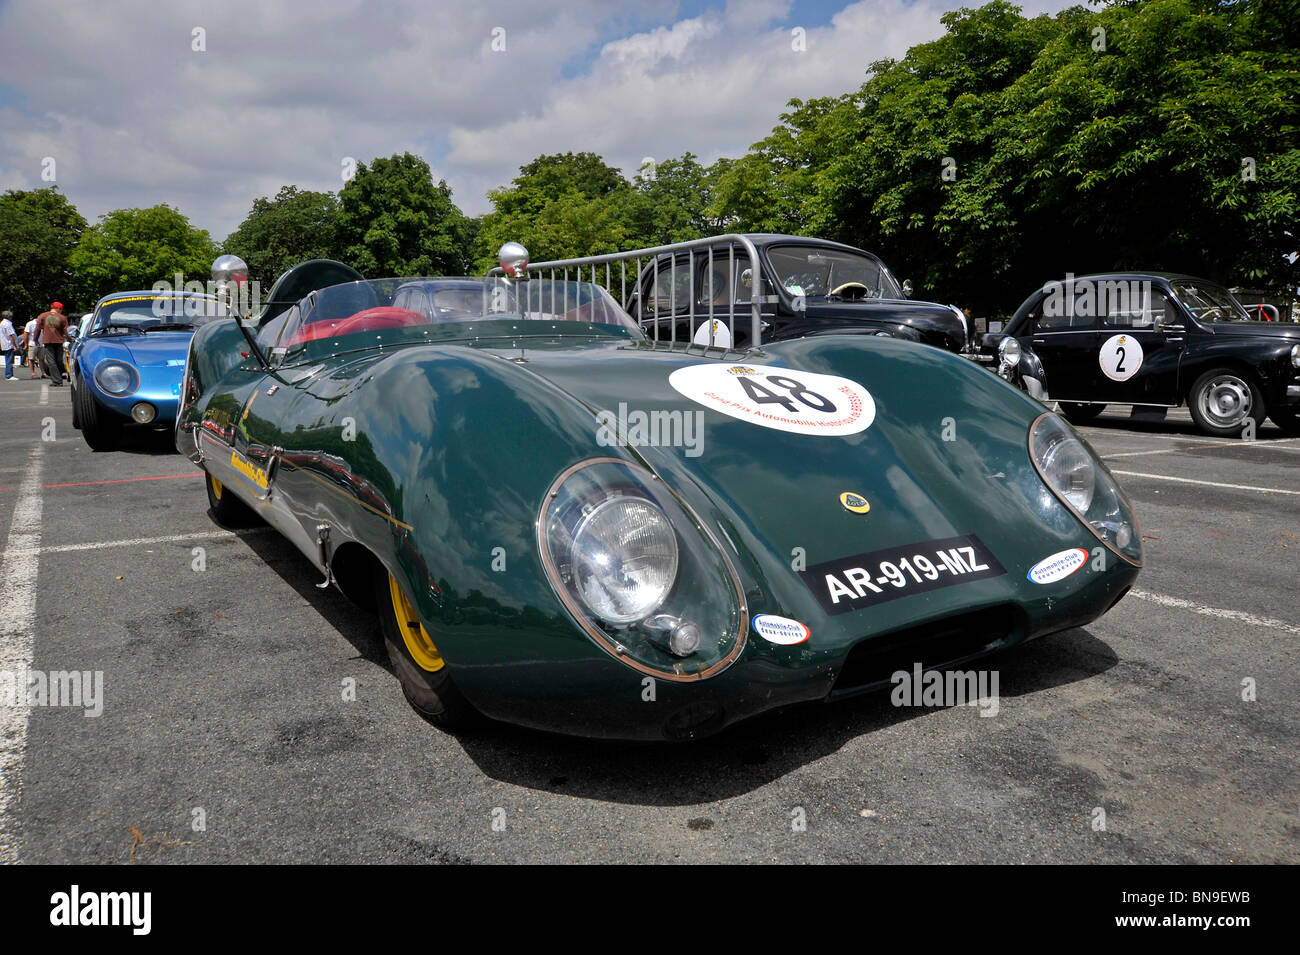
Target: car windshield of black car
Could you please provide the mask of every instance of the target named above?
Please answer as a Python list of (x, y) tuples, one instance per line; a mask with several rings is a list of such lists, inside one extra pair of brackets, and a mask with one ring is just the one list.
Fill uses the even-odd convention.
[(1180, 280), (1171, 282), (1171, 286), (1178, 298), (1194, 317), (1201, 321), (1218, 322), (1245, 321), (1251, 320), (1247, 312), (1225, 288), (1211, 283), (1198, 280), (1192, 281)]
[(864, 296), (860, 288), (865, 286), (867, 298), (902, 298), (902, 294), (881, 262), (873, 256), (836, 249), (801, 246), (781, 246), (768, 251), (768, 259), (782, 286), (792, 294), (808, 299), (841, 297), (850, 299)]

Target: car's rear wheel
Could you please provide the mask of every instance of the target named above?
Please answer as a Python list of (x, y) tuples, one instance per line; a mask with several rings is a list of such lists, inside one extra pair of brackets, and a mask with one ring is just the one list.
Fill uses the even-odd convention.
[(89, 388), (83, 383), (82, 387), (74, 389), (73, 398), (75, 421), (89, 447), (95, 452), (115, 450), (120, 440), (122, 427), (120, 423), (115, 421), (99, 408)]
[(483, 718), (463, 696), (453, 682), (442, 657), (397, 580), (381, 566), (375, 572), (375, 591), (382, 632), (390, 660), (408, 701), (422, 716), (441, 728), (459, 732), (471, 729)]
[(1207, 434), (1224, 437), (1240, 436), (1247, 427), (1248, 420), (1253, 421), (1255, 429), (1264, 421), (1265, 407), (1262, 395), (1254, 382), (1248, 375), (1231, 368), (1219, 368), (1208, 371), (1196, 380), (1188, 395), (1188, 408), (1197, 426)]
[(1285, 433), (1292, 436), (1300, 436), (1300, 409), (1289, 408), (1285, 409), (1274, 409), (1269, 412), (1269, 418)]
[(213, 516), (220, 525), (233, 528), (244, 527), (257, 522), (257, 515), (249, 506), (235, 496), (224, 484), (209, 473), (205, 472), (205, 485), (210, 509)]
[(1085, 424), (1096, 419), (1107, 406), (1103, 404), (1090, 404), (1070, 402), (1059, 402), (1061, 413), (1074, 424)]

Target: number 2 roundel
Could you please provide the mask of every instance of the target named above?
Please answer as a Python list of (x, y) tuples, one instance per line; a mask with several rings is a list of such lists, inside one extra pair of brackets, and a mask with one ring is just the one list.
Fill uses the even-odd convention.
[(1102, 372), (1109, 378), (1116, 381), (1125, 381), (1132, 377), (1141, 367), (1143, 360), (1143, 351), (1140, 343), (1132, 335), (1118, 334), (1110, 337), (1104, 341), (1100, 349), (1099, 362)]
[(669, 376), (669, 384), (685, 397), (721, 413), (756, 425), (794, 433), (833, 436), (851, 435), (864, 431), (872, 424), (876, 411), (874, 399), (864, 386), (847, 378), (774, 366), (710, 363), (680, 367)]

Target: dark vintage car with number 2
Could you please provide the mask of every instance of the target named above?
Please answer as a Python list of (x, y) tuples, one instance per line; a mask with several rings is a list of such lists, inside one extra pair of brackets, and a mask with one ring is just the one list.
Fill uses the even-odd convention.
[[(458, 730), (486, 717), (570, 734), (652, 740), (698, 738), (765, 710), (884, 688), (896, 671), (938, 670), (1099, 618), (1123, 598), (1140, 570), (1141, 539), (1128, 501), (1090, 448), (1041, 404), (957, 354), (891, 337), (832, 334), (776, 341), (743, 352), (653, 341), (599, 283), (542, 277), (512, 243), (500, 276), (363, 280), (340, 263), (307, 263), (281, 279), (262, 314), (209, 322), (191, 343), (175, 437), (178, 448), (203, 468), (211, 510), (221, 524), (262, 518), (292, 541), (328, 584), (377, 611), (394, 671), (410, 703), (434, 723)], [(228, 263), (213, 276), (224, 282), (237, 267)]]
[(1300, 325), (1254, 320), (1227, 289), (1206, 280), (1178, 274), (1133, 272), (1091, 275), (1047, 283), (1025, 300), (1001, 334), (986, 335), (982, 349), (990, 355), (1009, 348), (1033, 353), (1047, 372), (1051, 399), (1059, 401), (1063, 413), (1077, 424), (1092, 421), (1109, 403), (1168, 408), (1186, 404), (1197, 426), (1208, 435), (1252, 437), (1267, 416), (1288, 435), (1300, 434)]

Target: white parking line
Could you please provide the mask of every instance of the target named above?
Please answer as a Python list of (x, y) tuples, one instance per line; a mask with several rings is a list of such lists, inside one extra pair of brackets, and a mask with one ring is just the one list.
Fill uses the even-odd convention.
[(1147, 479), (1169, 481), (1228, 489), (1239, 490), (1271, 494), (1280, 494), (1300, 496), (1300, 490), (1289, 490), (1215, 482), (1164, 475), (1110, 469), (1112, 474)]
[[(42, 472), (44, 443), (37, 443), (28, 463), (19, 489), (4, 553), (0, 561), (0, 582), (4, 583), (0, 603), (0, 670), (12, 674), (12, 681), (31, 666), (35, 621), (42, 511)], [(0, 701), (0, 863), (18, 862), (20, 837), (16, 815), (21, 789), (21, 777), (27, 737), (28, 709), (24, 700), (13, 701), (21, 705), (7, 706), (8, 700)]]
[(40, 549), (45, 554), (95, 550), (120, 547), (135, 547), (210, 539), (233, 538), (268, 532), (270, 527), (260, 527), (241, 531), (237, 533), (232, 531), (215, 531), (147, 538), (128, 539), (48, 546)]
[(1252, 625), (1292, 634), (1300, 635), (1300, 627), (1283, 621), (1259, 616), (1244, 612), (1210, 607), (1175, 597), (1136, 590), (1131, 590), (1128, 595), (1172, 608), (1183, 609), (1205, 616), (1235, 620)]
[[(1169, 454), (1229, 446), (1234, 446), (1242, 450), (1253, 450), (1263, 448), (1291, 453), (1300, 453), (1300, 447), (1278, 447), (1283, 441), (1237, 441), (1230, 443), (1201, 444), (1182, 447), (1103, 454), (1103, 459), (1119, 458), (1137, 456)], [(1294, 439), (1282, 439), (1288, 441)]]

